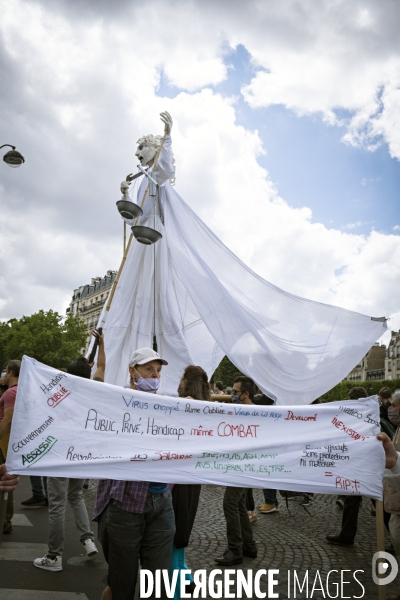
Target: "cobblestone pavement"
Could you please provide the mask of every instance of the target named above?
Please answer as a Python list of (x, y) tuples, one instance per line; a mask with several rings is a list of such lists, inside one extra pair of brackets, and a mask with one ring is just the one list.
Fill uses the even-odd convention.
[[(335, 505), (336, 496), (319, 495), (314, 497), (314, 502), (304, 510), (298, 498), (289, 502), (289, 512), (283, 500), (280, 505), (280, 511), (267, 515), (259, 514), (253, 529), (258, 548), (258, 559), (245, 558), (243, 565), (226, 568), (220, 567), (213, 561), (226, 550), (226, 534), (222, 503), (224, 488), (204, 485), (187, 555), (187, 563), (192, 570), (205, 569), (209, 574), (214, 568), (223, 572), (215, 578), (220, 580), (226, 571), (232, 570), (232, 579), (239, 570), (242, 577), (247, 577), (251, 569), (253, 577), (259, 570), (278, 569), (280, 574), (275, 575), (279, 585), (273, 590), (279, 593), (280, 600), (291, 598), (363, 598), (369, 600), (378, 599), (378, 590), (372, 580), (372, 557), (375, 551), (375, 519), (371, 514), (371, 500), (363, 499), (359, 520), (359, 529), (353, 549), (329, 545), (324, 538), (327, 533), (339, 533), (342, 513)], [(0, 600), (10, 600), (11, 587), (16, 599), (65, 600), (79, 597), (88, 600), (99, 600), (103, 586), (101, 582), (106, 572), (107, 566), (101, 554), (93, 559), (86, 559), (83, 554), (71, 509), (67, 508), (65, 533), (66, 541), (62, 572), (54, 574), (32, 567), (33, 559), (44, 554), (47, 548), (48, 515), (46, 507), (39, 510), (25, 510), (20, 503), (30, 495), (29, 478), (22, 477), (15, 497), (16, 519), (12, 536), (3, 536), (3, 543), (0, 549)], [(84, 494), (89, 514), (93, 511), (97, 482), (90, 481), (89, 488)], [(331, 570), (345, 571), (344, 581), (353, 581), (337, 591), (335, 583), (340, 580), (337, 573), (331, 573), (331, 583), (327, 589), (326, 576)], [(300, 591), (298, 585), (294, 594), (293, 582), (295, 570), (301, 585), (307, 572), (309, 584)], [(254, 495), (257, 506), (263, 503), (262, 490), (256, 489)], [(388, 596), (396, 593), (400, 586), (391, 583), (387, 588)], [(267, 592), (267, 578), (262, 576), (260, 590)], [(366, 591), (353, 579), (353, 572), (358, 571), (357, 577)], [(244, 592), (243, 598), (256, 597)], [(386, 545), (390, 541), (386, 533)]]
[[(371, 516), (372, 504), (369, 499), (363, 499), (359, 517), (359, 526), (354, 548), (345, 548), (328, 544), (324, 537), (329, 533), (339, 533), (341, 524), (342, 512), (335, 504), (336, 496), (316, 495), (311, 505), (307, 507), (308, 514), (300, 504), (300, 498), (289, 501), (289, 513), (284, 500), (281, 500), (279, 512), (265, 515), (258, 514), (258, 522), (252, 526), (258, 547), (258, 558), (253, 560), (245, 557), (243, 565), (229, 568), (237, 570), (279, 569), (280, 573), (276, 577), (280, 584), (274, 589), (280, 593), (279, 598), (330, 598), (326, 589), (326, 577), (328, 572), (335, 569), (339, 571), (339, 578), (335, 572), (330, 576), (331, 584), (329, 590), (330, 597), (362, 597), (370, 600), (378, 598), (378, 589), (372, 581), (372, 557), (376, 549), (376, 530), (375, 517)], [(224, 517), (222, 507), (223, 487), (203, 486), (200, 503), (187, 554), (187, 563), (191, 569), (207, 569), (208, 572), (218, 567), (213, 560), (226, 550), (226, 534)], [(295, 596), (293, 589), (293, 570), (296, 570), (301, 583), (308, 570), (309, 587), (300, 593), (298, 588)], [(343, 592), (337, 592), (333, 583), (340, 580), (340, 570), (351, 570), (344, 574), (344, 581), (354, 582), (343, 587)], [(264, 502), (262, 491), (257, 489), (253, 492), (257, 507)], [(317, 591), (321, 586), (317, 579), (316, 589), (311, 596), (312, 587), (318, 570), (321, 577), (324, 591)], [(365, 594), (362, 596), (362, 587), (352, 578), (355, 570), (362, 570), (356, 576), (365, 588)], [(388, 595), (399, 590), (395, 583), (387, 587)], [(261, 589), (267, 592), (266, 577), (262, 577)], [(288, 570), (291, 578), (290, 595), (288, 591)], [(386, 532), (386, 546), (391, 542)]]
[[(300, 504), (301, 497), (289, 501), (287, 509), (285, 500), (280, 499), (280, 511), (268, 515), (258, 514), (258, 520), (253, 529), (258, 548), (258, 559), (244, 558), (243, 565), (228, 567), (236, 571), (252, 569), (253, 573), (260, 569), (279, 569), (279, 575), (275, 576), (280, 584), (274, 588), (280, 599), (329, 598), (328, 591), (332, 598), (361, 597), (370, 600), (378, 598), (378, 589), (372, 581), (372, 558), (376, 548), (376, 520), (371, 514), (373, 507), (370, 499), (363, 499), (359, 517), (359, 525), (354, 548), (345, 548), (328, 544), (324, 537), (329, 533), (339, 533), (343, 511), (336, 507), (336, 496), (316, 495), (312, 504), (305, 509)], [(224, 569), (213, 561), (226, 550), (226, 532), (222, 504), (224, 487), (203, 485), (199, 507), (186, 556), (189, 569), (206, 569), (208, 574), (213, 569)], [(298, 579), (302, 583), (308, 570), (308, 594), (305, 587), (301, 593), (297, 587), (295, 596), (293, 586), (293, 571), (297, 571)], [(96, 482), (92, 481), (85, 496), (89, 509), (94, 503)], [(340, 581), (341, 570), (349, 570), (344, 574), (343, 581), (353, 581), (338, 591), (334, 583)], [(262, 490), (253, 490), (256, 507), (264, 502)], [(387, 595), (398, 593), (399, 586), (395, 583), (387, 586)], [(312, 595), (312, 588), (318, 570), (324, 591), (318, 590), (321, 586), (318, 580)], [(330, 570), (340, 571), (329, 576), (331, 583), (327, 592), (326, 577)], [(261, 580), (261, 590), (267, 592), (267, 579), (264, 575)], [(362, 588), (353, 578), (353, 572), (360, 571), (356, 576), (365, 589), (364, 596)], [(390, 544), (389, 534), (385, 531), (386, 545)], [(288, 570), (290, 574), (290, 585), (288, 591)]]

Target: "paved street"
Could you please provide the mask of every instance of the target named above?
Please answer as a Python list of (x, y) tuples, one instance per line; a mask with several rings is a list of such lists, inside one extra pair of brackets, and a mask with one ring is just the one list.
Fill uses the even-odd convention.
[[(279, 512), (268, 515), (259, 515), (258, 521), (253, 527), (258, 546), (258, 558), (254, 560), (244, 558), (244, 564), (230, 569), (238, 570), (279, 569), (278, 586), (274, 589), (280, 593), (279, 598), (320, 598), (329, 597), (326, 593), (326, 576), (330, 570), (351, 570), (345, 574), (344, 580), (354, 582), (345, 586), (342, 597), (359, 596), (371, 600), (377, 598), (377, 589), (372, 582), (371, 567), (372, 556), (375, 550), (375, 518), (371, 516), (371, 502), (364, 499), (359, 521), (359, 530), (354, 548), (342, 548), (325, 543), (325, 534), (340, 531), (341, 512), (335, 505), (335, 497), (322, 495), (316, 497), (313, 504), (307, 507), (308, 515), (297, 499), (289, 502), (289, 513), (283, 501)], [(44, 555), (47, 550), (47, 508), (24, 510), (20, 502), (31, 496), (28, 478), (24, 476), (16, 492), (14, 530), (11, 535), (3, 536), (3, 543), (0, 549), (0, 600), (99, 600), (103, 587), (101, 581), (106, 572), (106, 565), (101, 556), (95, 560), (84, 558), (75, 527), (71, 511), (67, 510), (66, 531), (66, 546), (63, 561), (63, 571), (54, 573), (35, 568), (32, 564), (33, 559)], [(225, 526), (222, 508), (223, 487), (203, 486), (199, 509), (187, 555), (187, 561), (190, 568), (211, 570), (218, 567), (213, 560), (225, 550)], [(301, 582), (307, 569), (309, 572), (309, 592), (293, 593), (293, 573), (296, 569)], [(311, 596), (316, 571), (319, 571), (325, 592), (317, 591)], [(86, 494), (88, 510), (92, 510), (96, 483), (92, 482)], [(363, 588), (353, 580), (352, 571), (364, 570), (356, 576), (365, 588), (365, 595), (361, 596)], [(333, 584), (337, 579), (336, 574), (332, 573), (330, 592), (332, 598), (337, 593)], [(263, 498), (261, 490), (254, 490), (256, 503), (261, 505)], [(394, 583), (388, 586), (388, 593), (395, 593), (397, 588)], [(288, 570), (291, 574), (291, 594), (288, 594)], [(262, 577), (261, 590), (267, 591), (266, 578)]]
[[(274, 590), (280, 593), (280, 598), (307, 598), (307, 595), (298, 592), (294, 597), (292, 584), (290, 597), (288, 593), (287, 572), (291, 570), (291, 580), (295, 569), (301, 575), (300, 582), (304, 579), (305, 572), (309, 570), (309, 597), (318, 598), (330, 597), (316, 591), (311, 597), (312, 586), (317, 569), (324, 584), (329, 570), (364, 570), (364, 577), (360, 572), (357, 576), (365, 588), (364, 598), (371, 600), (378, 597), (377, 587), (373, 584), (371, 574), (372, 556), (376, 550), (375, 517), (371, 516), (372, 505), (370, 500), (364, 499), (359, 519), (359, 528), (354, 548), (344, 548), (328, 544), (325, 540), (326, 533), (339, 533), (342, 513), (335, 505), (336, 496), (318, 495), (307, 509), (308, 515), (297, 499), (289, 501), (289, 513), (282, 499), (279, 512), (266, 515), (259, 514), (257, 523), (253, 526), (258, 548), (258, 556), (256, 560), (244, 559), (243, 569), (279, 569), (279, 586)], [(212, 560), (225, 549), (225, 533), (222, 506), (223, 488), (204, 486), (202, 492), (202, 501), (198, 512), (190, 546), (188, 552), (188, 563), (191, 569), (204, 568), (210, 570), (216, 566)], [(357, 583), (344, 587), (344, 596), (361, 596), (362, 588)], [(262, 490), (253, 490), (257, 506), (263, 502)], [(396, 584), (387, 587), (388, 593), (395, 593), (397, 589)], [(346, 573), (345, 581), (352, 579), (352, 573)], [(332, 585), (329, 593), (335, 598), (335, 589)], [(387, 533), (386, 544), (391, 543)], [(332, 583), (338, 578), (332, 577)]]

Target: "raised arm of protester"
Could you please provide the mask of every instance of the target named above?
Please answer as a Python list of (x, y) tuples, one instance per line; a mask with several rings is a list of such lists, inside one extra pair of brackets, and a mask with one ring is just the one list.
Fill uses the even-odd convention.
[(97, 368), (95, 373), (93, 377), (93, 380), (104, 382), (105, 371), (106, 363), (106, 359), (104, 345), (104, 335), (99, 333), (97, 329), (92, 330), (92, 335), (98, 339), (98, 349), (97, 364)]
[(381, 441), (385, 452), (385, 459), (386, 457), (385, 468), (388, 469), (393, 469), (397, 465), (398, 459), (398, 454), (389, 436), (385, 433), (381, 433), (377, 435), (377, 439)]

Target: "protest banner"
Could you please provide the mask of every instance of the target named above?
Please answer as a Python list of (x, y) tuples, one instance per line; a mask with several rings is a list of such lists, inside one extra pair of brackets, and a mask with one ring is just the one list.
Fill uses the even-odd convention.
[(377, 396), (362, 400), (303, 406), (265, 406), (228, 404), (154, 395), (73, 376), (48, 367), (28, 357), (23, 357), (7, 460), (9, 471), (20, 474), (82, 478), (157, 481), (173, 483), (202, 483), (246, 487), (254, 487), (331, 494), (360, 494), (381, 500), (384, 452), (376, 436), (380, 431)]

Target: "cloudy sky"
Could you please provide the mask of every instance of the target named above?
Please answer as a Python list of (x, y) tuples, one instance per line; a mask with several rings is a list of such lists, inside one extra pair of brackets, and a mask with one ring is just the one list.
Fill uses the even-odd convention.
[(177, 169), (176, 190), (229, 247), (265, 279), (295, 294), (376, 316), (390, 316), (389, 329), (400, 328), (400, 117), (400, 4), (395, 0), (264, 0), (186, 0), (108, 1), (102, 0), (0, 0), (1, 143), (14, 144), (27, 161), (17, 170), (0, 163), (0, 319), (18, 318), (44, 308), (64, 312), (75, 288), (119, 266), (122, 255), (122, 225), (115, 207), (121, 179), (136, 169), (135, 142), (142, 133), (162, 133), (159, 111), (168, 110), (174, 118), (173, 143)]

